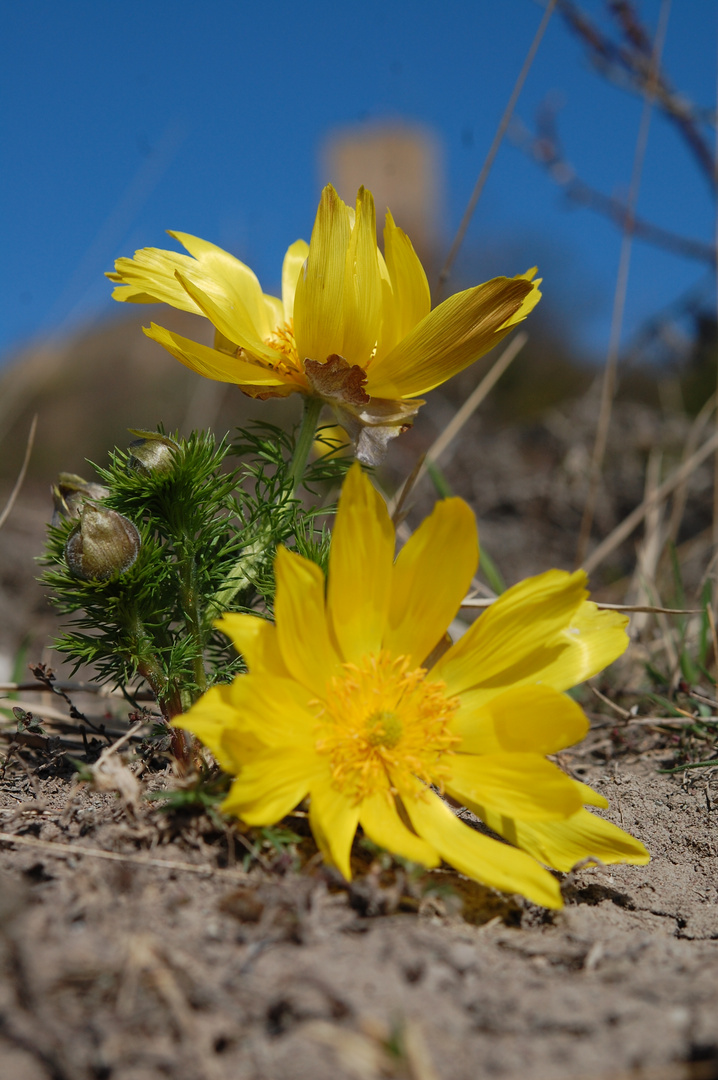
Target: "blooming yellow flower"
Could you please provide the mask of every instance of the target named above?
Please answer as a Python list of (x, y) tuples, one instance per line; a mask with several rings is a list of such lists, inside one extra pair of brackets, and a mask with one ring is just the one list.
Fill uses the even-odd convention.
[(282, 300), (262, 293), (258, 279), (246, 265), (217, 246), (184, 233), (170, 232), (190, 255), (150, 248), (137, 251), (133, 259), (120, 258), (107, 276), (117, 284), (112, 296), (117, 300), (144, 303), (162, 302), (207, 317), (215, 328), (214, 348), (192, 341), (154, 324), (145, 332), (191, 369), (208, 378), (236, 384), (248, 395), (263, 398), (297, 392), (329, 403), (356, 443), (359, 456), (368, 461), (377, 461), (388, 439), (409, 425), (421, 404), (420, 396), (465, 368), (495, 345), (532, 310), (540, 297), (534, 270), (514, 278), (500, 277), (452, 296), (432, 311), (427, 278), (408, 238), (387, 212), (384, 233), (384, 257), (377, 248), (374, 202), (371, 193), (361, 188), (352, 211), (329, 185), (322, 194), (309, 246), (299, 239), (287, 251), (282, 270)]
[[(332, 540), (328, 580), (315, 564), (283, 548), (276, 557), (276, 625), (249, 614), (227, 614), (219, 623), (246, 660), (250, 673), (208, 691), (176, 724), (200, 737), (235, 780), (222, 809), (251, 825), (275, 824), (308, 796), (311, 829), (324, 856), (349, 880), (351, 843), (359, 824), (370, 840), (396, 854), (434, 868), (442, 858), (470, 877), (552, 908), (562, 905), (558, 882), (539, 862), (565, 871), (587, 855), (609, 862), (646, 863), (649, 854), (639, 841), (582, 808), (584, 803), (606, 807), (605, 799), (566, 775), (546, 757), (580, 740), (589, 728), (581, 708), (563, 691), (599, 671), (626, 649), (625, 618), (586, 601), (585, 574), (550, 571), (508, 589), (436, 663), (431, 661), (476, 572), (478, 544), (474, 517), (466, 503), (456, 497), (440, 503), (394, 559), (395, 533), (384, 502), (355, 463), (344, 482)], [(523, 851), (478, 832), (462, 822), (434, 789), (458, 800)]]

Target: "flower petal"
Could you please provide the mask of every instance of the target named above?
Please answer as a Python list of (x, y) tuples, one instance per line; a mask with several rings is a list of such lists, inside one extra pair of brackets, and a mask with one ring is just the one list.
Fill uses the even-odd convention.
[(299, 274), (294, 301), (294, 330), (300, 361), (307, 358), (322, 362), (337, 351), (337, 344), (343, 340), (344, 288), (346, 258), (351, 232), (350, 219), (347, 207), (330, 184), (323, 190), (312, 233), (309, 251), (303, 272)]
[(381, 646), (388, 606), (395, 542), (394, 530), (384, 501), (356, 462), (349, 471), (343, 485), (332, 536), (328, 582), (328, 611), (344, 660), (356, 662), (368, 653), (378, 652)]
[(392, 214), (387, 209), (384, 233), (384, 246), (387, 274), (384, 290), (382, 331), (377, 357), (384, 356), (429, 313), (431, 306), (430, 290), (424, 270), (407, 235), (395, 225)]
[[(237, 258), (215, 245), (186, 233), (170, 230), (169, 234), (180, 242), (196, 260), (190, 273), (200, 288), (225, 308), (230, 308), (238, 302), (246, 312), (260, 339), (266, 338), (274, 328), (269, 322), (260, 284), (254, 272)], [(211, 281), (213, 285), (212, 291), (206, 288), (206, 281)]]
[(275, 625), (262, 617), (244, 613), (228, 613), (213, 624), (231, 639), (235, 648), (245, 661), (250, 671), (287, 679), (289, 673), (282, 659)]
[(279, 821), (304, 799), (320, 766), (315, 755), (299, 751), (295, 745), (284, 749), (277, 747), (256, 756), (242, 766), (241, 772), (221, 806), (223, 812), (239, 817), (249, 825), (272, 825)]
[[(186, 712), (172, 721), (172, 726), (183, 729), (197, 736), (212, 753), (223, 770), (230, 773), (234, 771), (234, 760), (224, 749), (222, 741), (225, 731), (238, 723), (238, 713), (231, 684), (212, 687)], [(253, 739), (253, 746), (258, 746), (257, 742)]]
[(440, 858), (432, 846), (407, 828), (399, 815), (393, 802), (389, 803), (382, 794), (378, 793), (371, 797), (363, 800), (360, 807), (359, 822), (368, 838), (374, 843), (395, 855), (420, 863), (428, 867), (439, 866)]
[(573, 781), (555, 765), (536, 753), (502, 753), (483, 755), (457, 753), (450, 761), (451, 776), (446, 782), (446, 790), (465, 805), (479, 804), (488, 810), (526, 820), (547, 821), (564, 820), (581, 809), (582, 801)]
[(399, 553), (392, 578), (389, 617), (382, 647), (394, 653), (411, 656), (413, 665), (421, 665), (440, 639), (454, 617), (475, 573), (478, 561), (478, 540), (474, 515), (466, 503), (457, 497), (439, 502), (429, 517), (422, 523)]
[(493, 697), (478, 709), (461, 706), (452, 721), (452, 732), (462, 738), (461, 753), (487, 754), (503, 751), (533, 752), (542, 755), (549, 755), (581, 741), (588, 732), (589, 724), (580, 706), (569, 697), (544, 684), (529, 684), (509, 689)]
[(481, 815), (489, 827), (546, 865), (563, 872), (569, 872), (578, 862), (593, 857), (606, 864), (621, 863), (644, 865), (650, 861), (650, 854), (642, 843), (615, 825), (582, 808), (565, 821), (552, 823), (518, 821), (496, 814)]
[(532, 858), (523, 852), (485, 836), (461, 822), (434, 792), (426, 791), (426, 799), (418, 798), (406, 801), (405, 806), (414, 828), (443, 858), (460, 872), (491, 887), (510, 893), (519, 893), (534, 902), (549, 908), (561, 908), (562, 902), (558, 882)]
[(360, 808), (332, 786), (328, 773), (323, 774), (312, 784), (309, 817), (310, 826), (317, 845), (327, 861), (333, 864), (347, 881), (351, 880), (350, 854), (359, 819)]
[(185, 338), (156, 324), (152, 323), (150, 328), (143, 328), (145, 335), (160, 344), (184, 365), (202, 376), (222, 382), (272, 387), (285, 385), (289, 380), (259, 362), (255, 363), (238, 357), (230, 356), (225, 353)]
[(422, 395), (464, 369), (497, 344), (512, 328), (511, 318), (516, 315), (535, 286), (524, 278), (498, 278), (450, 297), (429, 314), (385, 356), (374, 360), (368, 371), (367, 391), (371, 396), (404, 398)]
[(604, 809), (608, 808), (609, 804), (608, 800), (602, 795), (583, 782), (575, 780), (574, 782), (577, 785), (583, 804), (592, 806)]
[[(147, 248), (136, 251), (133, 258), (121, 258), (115, 261), (115, 272), (105, 274), (110, 280), (120, 283), (113, 291), (112, 296), (117, 301), (144, 303), (165, 302), (178, 309), (202, 315), (202, 311), (182, 287), (175, 275), (176, 270), (187, 272), (199, 270), (196, 261), (188, 255), (156, 248)], [(214, 291), (214, 295), (219, 298), (222, 291), (210, 280), (205, 280), (204, 285), (208, 292)]]
[(372, 194), (361, 187), (357, 196), (355, 221), (346, 254), (343, 305), (344, 312), (342, 346), (336, 349), (350, 363), (366, 368), (380, 333), (382, 290), (377, 252), (375, 211)]
[(294, 242), (288, 249), (283, 260), (282, 275), (282, 299), (285, 321), (288, 322), (293, 318), (295, 294), (299, 277), (309, 253), (309, 245), (301, 239)]
[(624, 653), (630, 642), (626, 630), (629, 620), (626, 615), (615, 611), (599, 609), (594, 602), (586, 601), (580, 605), (567, 627), (559, 635), (562, 647), (550, 662), (544, 660), (540, 675), (541, 681), (560, 690), (568, 689), (589, 678), (601, 671)]
[(311, 750), (315, 744), (316, 717), (308, 706), (307, 690), (292, 678), (249, 674), (236, 676), (231, 687), (231, 699), (236, 711), (233, 724), (226, 726), (222, 737), (224, 752), (233, 756), (233, 772), (238, 772), (245, 763), (245, 734), (249, 733), (266, 748), (285, 749), (291, 745), (303, 752)]
[(506, 591), (481, 615), (457, 643), (446, 653), (437, 666), (437, 673), (447, 684), (450, 693), (460, 693), (474, 687), (503, 689), (527, 678), (543, 681), (542, 672), (570, 644), (571, 638), (562, 636), (570, 627), (572, 619), (586, 596), (586, 575), (581, 571), (572, 574), (562, 571), (552, 570), (521, 582)]
[(321, 697), (325, 691), (327, 681), (339, 667), (340, 659), (329, 637), (325, 607), (325, 579), (320, 567), (297, 554), (280, 547), (275, 561), (276, 589), (275, 612), (279, 643), (284, 662), (294, 678), (305, 687)]
[(253, 357), (260, 358), (270, 365), (276, 363), (279, 359), (278, 353), (263, 342), (263, 336), (244, 305), (239, 295), (228, 292), (218, 303), (196, 283), (191, 275), (176, 271), (176, 277), (183, 287), (224, 338), (247, 351)]

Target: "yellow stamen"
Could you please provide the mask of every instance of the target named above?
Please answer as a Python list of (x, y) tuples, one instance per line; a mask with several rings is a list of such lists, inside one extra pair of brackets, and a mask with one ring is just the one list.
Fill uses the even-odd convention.
[(458, 706), (458, 699), (446, 697), (444, 683), (425, 681), (426, 671), (422, 667), (410, 671), (408, 657), (393, 657), (383, 652), (363, 658), (360, 664), (344, 664), (344, 675), (332, 678), (328, 684), (324, 700), (315, 702), (319, 720), (316, 751), (329, 757), (333, 783), (357, 803), (378, 792), (405, 798), (416, 798), (416, 779), (442, 787), (452, 771), (445, 759), (460, 740), (449, 731), (449, 723)]

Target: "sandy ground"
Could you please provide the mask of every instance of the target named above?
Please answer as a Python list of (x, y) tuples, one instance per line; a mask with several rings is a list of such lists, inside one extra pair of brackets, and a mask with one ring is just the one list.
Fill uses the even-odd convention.
[(716, 787), (703, 769), (686, 781), (657, 773), (655, 762), (628, 756), (598, 763), (599, 753), (586, 753), (574, 770), (610, 798), (609, 818), (648, 842), (654, 860), (646, 867), (587, 867), (562, 878), (566, 907), (556, 915), (466, 881), (446, 870), (411, 883), (357, 851), (360, 876), (349, 891), (312, 858), (298, 874), (283, 857), (241, 870), (237, 847), (203, 818), (174, 819), (145, 803), (131, 813), (116, 796), (17, 768), (2, 793), (0, 996), (0, 1075), (11, 1080), (245, 1080), (406, 1077), (415, 1080), (467, 1080), (487, 1076), (520, 1078), (718, 1077), (718, 904)]
[[(355, 847), (357, 878), (350, 890), (322, 866), (308, 837), (300, 843), (296, 869), (291, 851), (279, 856), (266, 845), (246, 869), (242, 837), (204, 815), (167, 815), (129, 789), (125, 799), (78, 784), (62, 752), (70, 740), (75, 758), (86, 754), (65, 702), (53, 697), (49, 734), (13, 745), (7, 724), (0, 763), (0, 1076), (4, 1080), (439, 1080), (505, 1077), (517, 1080), (718, 1079), (718, 780), (708, 768), (669, 777), (657, 771), (674, 763), (675, 742), (644, 727), (633, 738), (611, 732), (609, 720), (562, 763), (609, 797), (611, 819), (645, 841), (654, 858), (647, 867), (583, 868), (563, 878), (566, 908), (555, 915), (471, 883), (448, 870), (413, 879)], [(482, 539), (510, 580), (554, 566), (572, 565), (590, 428), (580, 410), (569, 416), (555, 412), (529, 430), (483, 430), (462, 441), (446, 471), (455, 491), (467, 497), (478, 514)], [(45, 494), (18, 504), (0, 537), (0, 645), (9, 672), (29, 635), (26, 660), (58, 661), (42, 651), (56, 624), (32, 576), (48, 508)], [(688, 427), (633, 408), (619, 420), (608, 484), (598, 505), (596, 535), (605, 536), (644, 495), (645, 463), (655, 445), (672, 446), (672, 461), (679, 458)], [(678, 540), (691, 604), (710, 557), (711, 474), (707, 467), (694, 475)], [(637, 554), (633, 537), (610, 559), (601, 583), (612, 603), (625, 599)], [(649, 629), (634, 654), (660, 659), (661, 633)], [(140, 779), (140, 785), (170, 786), (162, 761)], [(406, 443), (397, 468), (405, 476), (417, 447)], [(429, 492), (418, 492), (417, 520), (430, 506)], [(49, 715), (47, 694), (36, 713)]]

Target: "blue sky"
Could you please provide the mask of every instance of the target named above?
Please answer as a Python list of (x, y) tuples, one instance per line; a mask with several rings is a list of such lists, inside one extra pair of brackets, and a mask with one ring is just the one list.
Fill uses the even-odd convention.
[[(266, 291), (277, 291), (283, 251), (299, 235), (308, 239), (323, 178), (318, 154), (330, 130), (391, 120), (419, 123), (435, 131), (445, 149), (447, 244), (457, 225), (543, 11), (534, 0), (483, 0), (326, 2), (189, 2), (182, 0), (25, 1), (4, 5), (0, 16), (2, 117), (4, 245), (0, 317), (0, 360), (30, 340), (116, 313), (103, 273), (117, 256), (143, 246), (166, 246), (165, 228), (195, 233), (228, 248), (255, 268)], [(583, 209), (567, 209), (559, 191), (539, 168), (507, 140), (502, 147), (467, 237), (467, 252), (483, 252), (492, 273), (517, 273), (538, 260), (545, 274), (545, 294), (559, 326), (599, 357), (607, 339), (621, 236), (609, 223)], [(554, 14), (516, 111), (527, 122), (547, 95), (561, 96), (560, 129), (566, 155), (584, 180), (611, 195), (627, 191), (642, 104), (592, 73), (580, 45)], [(674, 130), (656, 113), (651, 130), (638, 213), (667, 228), (710, 243), (714, 230), (714, 205), (706, 183)], [(673, 0), (664, 67), (687, 98), (714, 107), (717, 5), (705, 0)], [(683, 290), (707, 278), (704, 266), (637, 243), (628, 290), (626, 335)], [(651, 29), (658, 19), (659, 0), (645, 0), (638, 8)], [(605, 23), (604, 4), (586, 0), (584, 9)]]

